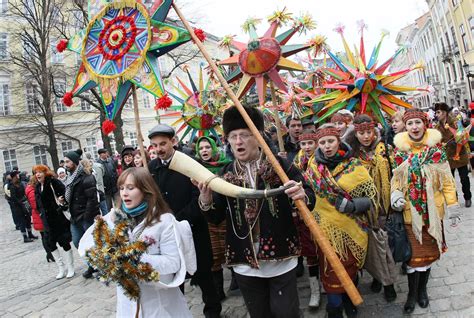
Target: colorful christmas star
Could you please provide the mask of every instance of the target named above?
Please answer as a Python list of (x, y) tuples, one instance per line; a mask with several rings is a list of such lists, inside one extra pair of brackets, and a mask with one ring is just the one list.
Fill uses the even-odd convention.
[(241, 79), (239, 87), (236, 94), (239, 99), (256, 83), (260, 105), (263, 105), (265, 101), (267, 85), (268, 81), (272, 81), (276, 87), (286, 92), (287, 90), (284, 82), (279, 74), (279, 70), (298, 71), (305, 71), (303, 66), (286, 58), (310, 47), (309, 43), (307, 44), (286, 45), (293, 35), (299, 32), (314, 28), (314, 23), (308, 15), (296, 20), (290, 29), (277, 36), (276, 35), (278, 27), (292, 19), (290, 14), (284, 10), (275, 12), (269, 19), (270, 27), (261, 38), (257, 36), (256, 29), (256, 24), (260, 21), (254, 18), (248, 20), (244, 23), (243, 29), (250, 34), (250, 39), (247, 44), (236, 41), (230, 37), (226, 38), (226, 41), (239, 50), (239, 53), (229, 58), (219, 62), (220, 65), (238, 66), (226, 79), (231, 82)]
[(344, 28), (341, 24), (335, 29), (341, 36), (345, 50), (345, 57), (338, 57), (328, 50), (327, 53), (337, 66), (333, 68), (322, 68), (324, 73), (333, 79), (322, 86), (331, 91), (312, 100), (314, 102), (325, 102), (324, 106), (319, 113), (318, 121), (322, 121), (339, 110), (344, 108), (357, 113), (371, 113), (379, 122), (386, 125), (382, 110), (390, 115), (397, 111), (396, 105), (408, 108), (412, 106), (394, 95), (403, 95), (407, 91), (424, 90), (426, 89), (393, 85), (395, 81), (405, 76), (413, 70), (423, 68), (420, 63), (408, 69), (388, 74), (384, 74), (395, 58), (402, 52), (403, 48), (398, 49), (393, 56), (380, 66), (376, 65), (381, 45), (386, 33), (383, 33), (379, 42), (373, 50), (370, 59), (366, 62), (363, 32), (366, 26), (363, 22), (358, 22), (361, 34), (359, 52), (353, 53), (346, 42), (344, 35)]
[(149, 10), (143, 5), (141, 0), (120, 0), (111, 2), (104, 0), (89, 0), (88, 5), (89, 23), (87, 27), (75, 35), (66, 43), (62, 41), (58, 46), (58, 50), (66, 48), (81, 55), (82, 62), (77, 73), (74, 86), (71, 91), (65, 94), (63, 101), (68, 106), (72, 106), (72, 97), (91, 89), (97, 87), (104, 105), (107, 119), (103, 126), (104, 133), (109, 134), (115, 127), (112, 121), (128, 97), (132, 84), (142, 88), (158, 98), (165, 96), (159, 69), (157, 58), (191, 39), (189, 33), (184, 29), (164, 23), (173, 0), (166, 0), (156, 1)]

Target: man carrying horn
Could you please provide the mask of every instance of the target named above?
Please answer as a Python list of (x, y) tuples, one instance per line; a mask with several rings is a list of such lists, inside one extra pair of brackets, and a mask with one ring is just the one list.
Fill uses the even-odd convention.
[[(207, 211), (206, 215), (211, 222), (218, 224), (226, 218), (226, 263), (233, 267), (240, 288), (251, 317), (299, 317), (299, 304), (295, 271), (300, 250), (297, 231), (293, 221), (292, 212), (294, 208), (292, 200), (304, 199), (311, 210), (314, 205), (314, 194), (310, 187), (306, 185), (300, 172), (285, 160), (278, 158), (291, 180), (284, 185), (288, 187), (285, 192), (273, 197), (266, 197), (259, 199), (238, 199), (211, 192), (206, 182), (196, 182), (200, 191), (199, 204), (202, 211)], [(251, 132), (235, 106), (228, 109), (223, 115), (223, 129), (236, 159), (220, 170), (221, 177), (230, 183), (243, 187), (262, 190), (276, 188), (283, 185), (272, 167), (268, 162), (255, 137)], [(243, 107), (261, 133), (265, 127), (262, 113), (255, 108)]]

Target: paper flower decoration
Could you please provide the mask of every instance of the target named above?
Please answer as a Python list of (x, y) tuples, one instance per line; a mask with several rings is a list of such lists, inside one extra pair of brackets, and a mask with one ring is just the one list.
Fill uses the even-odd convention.
[(395, 58), (402, 52), (403, 48), (398, 49), (393, 56), (380, 66), (376, 65), (381, 45), (386, 33), (382, 34), (380, 41), (374, 49), (368, 61), (366, 61), (363, 33), (366, 25), (362, 22), (358, 22), (361, 34), (359, 51), (352, 52), (343, 36), (344, 28), (341, 24), (335, 29), (341, 36), (345, 50), (345, 58), (337, 56), (328, 50), (327, 53), (336, 66), (332, 68), (323, 68), (322, 71), (333, 79), (322, 86), (332, 91), (313, 99), (313, 103), (324, 102), (324, 106), (319, 113), (318, 121), (322, 121), (339, 110), (344, 108), (357, 113), (370, 113), (380, 122), (385, 125), (382, 110), (390, 115), (397, 111), (396, 105), (408, 108), (412, 106), (394, 95), (404, 95), (404, 92), (425, 89), (393, 85), (395, 81), (405, 76), (413, 70), (422, 68), (420, 63), (411, 68), (388, 74), (384, 74)]
[(163, 114), (162, 117), (172, 117), (178, 115), (182, 116), (171, 125), (178, 126), (177, 133), (184, 131), (181, 141), (189, 134), (192, 141), (196, 135), (203, 136), (214, 135), (219, 140), (218, 134), (222, 132), (220, 127), (221, 119), (221, 114), (228, 105), (226, 95), (214, 82), (210, 76), (205, 85), (204, 83), (202, 69), (199, 70), (199, 83), (197, 87), (186, 66), (185, 71), (188, 75), (189, 81), (191, 87), (187, 86), (178, 76), (177, 79), (181, 87), (173, 86), (178, 94), (168, 93), (174, 98), (182, 104), (182, 108), (181, 112)]
[(245, 22), (242, 28), (250, 34), (250, 39), (247, 44), (237, 41), (232, 38), (226, 38), (226, 42), (230, 42), (231, 45), (239, 50), (240, 53), (219, 62), (220, 65), (238, 66), (226, 79), (231, 82), (241, 79), (239, 87), (236, 94), (239, 99), (256, 83), (260, 106), (264, 104), (266, 95), (266, 90), (268, 81), (272, 81), (276, 87), (286, 92), (287, 90), (284, 82), (279, 74), (279, 70), (300, 71), (305, 71), (303, 66), (286, 58), (308, 48), (309, 44), (286, 45), (293, 35), (304, 30), (314, 28), (314, 23), (307, 15), (303, 19), (297, 20), (290, 29), (277, 36), (276, 35), (277, 29), (283, 24), (291, 19), (291, 15), (284, 10), (276, 12), (269, 18), (270, 26), (261, 38), (257, 36), (256, 29), (256, 24), (260, 21), (253, 18)]
[(159, 280), (159, 273), (155, 271), (149, 263), (144, 263), (140, 261), (141, 257), (146, 251), (149, 246), (155, 243), (151, 238), (145, 241), (139, 240), (131, 242), (129, 236), (129, 220), (125, 219), (117, 220), (113, 232), (102, 217), (97, 217), (93, 234), (95, 246), (86, 252), (86, 256), (89, 264), (98, 270), (98, 279), (108, 285), (111, 281), (117, 283), (124, 291), (129, 298), (135, 301), (139, 299), (140, 293), (139, 282), (150, 282)]
[(87, 27), (72, 37), (67, 43), (67, 48), (81, 55), (82, 62), (77, 73), (73, 89), (64, 96), (65, 105), (73, 103), (71, 98), (93, 88), (98, 87), (102, 101), (105, 106), (107, 120), (104, 124), (103, 129), (105, 133), (110, 133), (115, 126), (111, 123), (129, 95), (132, 84), (142, 88), (158, 98), (162, 97), (164, 93), (163, 85), (158, 67), (157, 58), (191, 39), (189, 33), (184, 29), (164, 23), (173, 0), (156, 1), (149, 10), (143, 5), (141, 0), (121, 0), (110, 2), (103, 0), (89, 0), (88, 5), (89, 23)]

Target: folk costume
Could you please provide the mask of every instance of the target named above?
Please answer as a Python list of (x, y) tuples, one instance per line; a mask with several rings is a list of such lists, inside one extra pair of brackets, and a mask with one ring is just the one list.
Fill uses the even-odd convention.
[[(439, 131), (432, 129), (427, 129), (421, 141), (413, 141), (407, 132), (400, 133), (395, 136), (395, 162), (397, 167), (393, 172), (391, 202), (393, 209), (403, 209), (406, 231), (412, 247), (412, 255), (407, 268), (409, 287), (408, 299), (405, 305), (405, 312), (410, 313), (414, 310), (416, 298), (420, 306), (424, 308), (428, 306), (428, 299), (426, 288), (432, 263), (437, 260), (446, 249), (443, 230), (443, 220), (445, 213), (445, 206), (449, 209), (457, 204), (455, 184), (450, 169), (445, 150), (441, 143), (442, 137)], [(404, 122), (413, 118), (420, 118), (427, 124), (425, 114), (420, 111), (407, 111), (404, 116)], [(406, 201), (404, 207), (398, 203)]]
[[(297, 215), (295, 215), (295, 221), (297, 225), (300, 240), (302, 248), (301, 255), (306, 257), (308, 267), (310, 288), (311, 292), (309, 304), (309, 307), (314, 308), (319, 307), (320, 299), (319, 270), (319, 266), (316, 247), (312, 235), (302, 219)], [(314, 153), (311, 155), (307, 154), (304, 149), (300, 149), (293, 162), (293, 164), (301, 173), (307, 183), (311, 186), (312, 184), (309, 175), (307, 171), (309, 162), (312, 158)], [(299, 141), (310, 140), (317, 142), (315, 133), (307, 133), (303, 132), (299, 137)]]
[[(313, 158), (309, 163), (308, 171), (316, 196), (316, 203), (313, 213), (321, 229), (324, 233), (351, 279), (356, 281), (358, 270), (363, 267), (367, 251), (368, 241), (368, 223), (365, 213), (368, 209), (373, 207), (376, 199), (376, 189), (373, 181), (368, 172), (359, 160), (352, 157), (352, 150), (349, 145), (340, 142), (338, 151), (333, 157), (327, 158), (320, 148), (318, 147)], [(318, 249), (322, 283), (328, 295), (328, 305), (326, 309), (330, 315), (342, 315), (342, 304), (346, 310), (355, 313), (356, 309), (345, 294), (344, 289), (331, 266), (322, 252)], [(334, 136), (339, 139), (338, 130), (334, 127), (323, 128), (324, 126), (317, 131), (318, 139), (327, 136)]]
[[(208, 221), (208, 225), (212, 248), (213, 260), (212, 270), (214, 282), (216, 286), (219, 297), (222, 301), (225, 297), (223, 289), (223, 270), (222, 266), (225, 262), (225, 240), (226, 226), (225, 221), (217, 225), (216, 225)], [(227, 164), (232, 160), (227, 159), (224, 152), (219, 149), (213, 139), (209, 137), (203, 136), (198, 139), (196, 143), (196, 157), (200, 163), (210, 171), (216, 174)], [(206, 140), (211, 145), (212, 151), (211, 158), (207, 161), (203, 160), (199, 152), (199, 145), (202, 140)]]
[[(272, 198), (243, 200), (225, 196), (217, 193), (213, 193), (213, 203), (205, 214), (211, 222), (218, 224), (226, 219), (226, 262), (228, 266), (232, 266), (236, 274), (237, 281), (251, 317), (299, 317), (299, 303), (296, 285), (295, 269), (300, 251), (300, 247), (297, 230), (293, 222), (293, 204), (286, 194), (281, 194)], [(264, 189), (277, 188), (283, 184), (261, 151), (259, 157), (247, 162), (242, 162), (236, 159), (224, 167), (220, 174), (226, 181), (239, 186), (256, 189)], [(232, 130), (248, 128), (237, 109), (233, 107), (225, 111), (223, 122), (224, 132), (227, 137)], [(300, 172), (285, 160), (279, 159), (280, 163), (290, 179), (303, 182), (308, 204), (311, 210), (314, 203), (314, 194), (310, 187), (305, 184)], [(259, 131), (263, 131), (263, 115), (255, 108), (244, 107)]]

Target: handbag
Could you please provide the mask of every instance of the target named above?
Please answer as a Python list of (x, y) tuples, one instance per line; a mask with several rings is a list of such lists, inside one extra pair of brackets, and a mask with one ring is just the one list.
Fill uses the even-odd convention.
[(403, 213), (399, 212), (394, 212), (389, 215), (386, 222), (385, 227), (388, 234), (389, 241), (389, 245), (392, 252), (393, 258), (395, 262), (406, 262), (410, 260), (412, 255), (412, 250), (410, 242), (407, 236), (403, 217)]
[(57, 206), (57, 210), (58, 214), (63, 214), (65, 218), (69, 221), (71, 219), (71, 215), (69, 211), (68, 206), (67, 204), (61, 204), (55, 192), (54, 188), (50, 182), (50, 186), (52, 190), (55, 201), (58, 207)]
[(373, 209), (369, 209), (368, 215), (370, 227), (368, 234), (368, 245), (367, 254), (364, 266), (371, 276), (383, 284), (383, 286), (392, 285), (396, 281), (398, 272), (390, 248), (388, 241), (389, 241), (387, 232), (383, 229), (378, 227)]
[(21, 200), (21, 202), (22, 206), (25, 213), (27, 215), (31, 216), (32, 212), (32, 208), (29, 202), (26, 197)]

